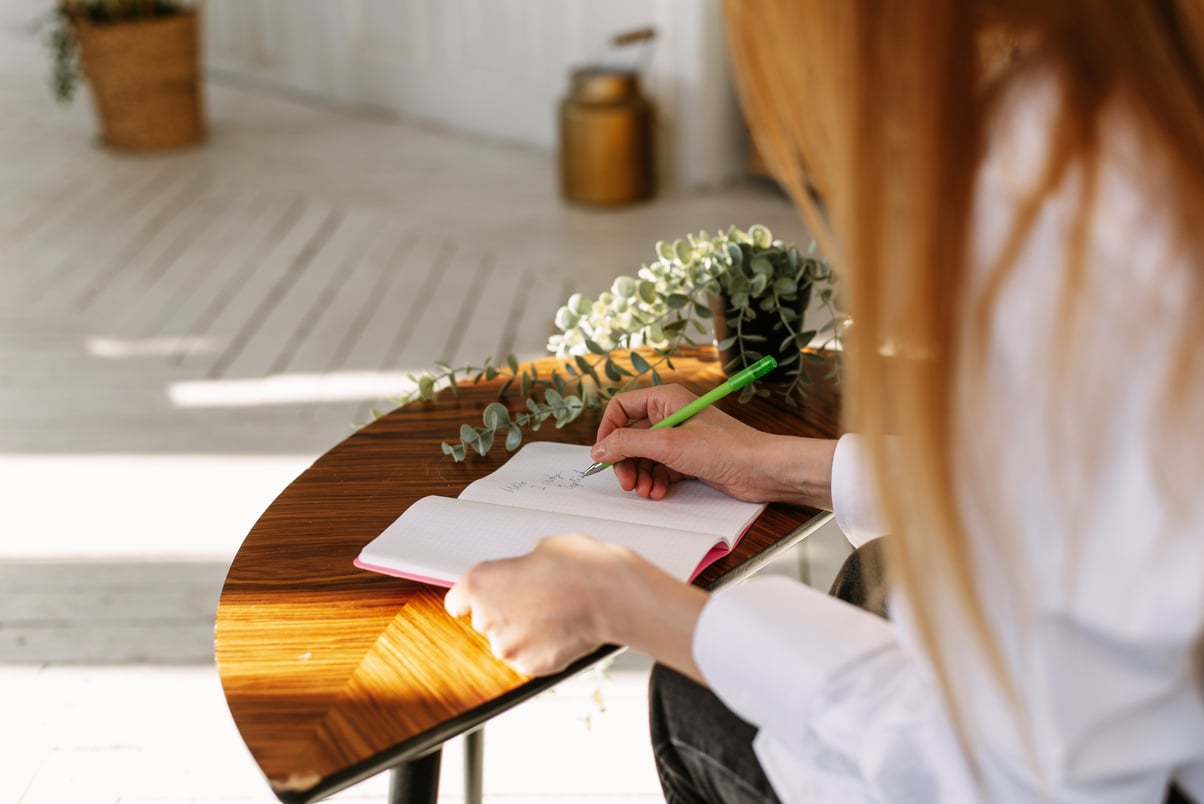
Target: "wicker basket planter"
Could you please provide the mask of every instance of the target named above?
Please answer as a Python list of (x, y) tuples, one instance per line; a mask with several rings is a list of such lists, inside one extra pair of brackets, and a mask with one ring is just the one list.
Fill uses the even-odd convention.
[(171, 16), (98, 24), (78, 15), (74, 23), (83, 69), (89, 82), (102, 131), (102, 139), (108, 147), (125, 150), (148, 150), (191, 146), (204, 140), (205, 128), (199, 80), (199, 34), (197, 12), (190, 9)]

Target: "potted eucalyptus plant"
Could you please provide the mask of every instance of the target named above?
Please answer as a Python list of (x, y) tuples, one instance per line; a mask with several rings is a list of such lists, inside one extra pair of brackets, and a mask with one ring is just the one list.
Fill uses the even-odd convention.
[[(509, 452), (521, 445), (524, 428), (535, 430), (550, 419), (560, 428), (589, 410), (601, 410), (615, 393), (661, 382), (659, 368), (672, 368), (672, 359), (682, 348), (699, 346), (697, 338), (712, 335), (728, 374), (744, 369), (768, 353), (776, 356), (780, 367), (771, 377), (743, 388), (740, 400), (777, 393), (787, 405), (795, 406), (812, 381), (809, 371), (823, 365), (828, 373), (839, 372), (839, 362), (829, 362), (819, 351), (839, 344), (840, 328), (831, 266), (814, 254), (814, 242), (804, 252), (791, 243), (775, 239), (767, 226), (755, 225), (745, 231), (735, 228), (713, 235), (704, 232), (656, 245), (656, 259), (631, 276), (620, 276), (596, 298), (574, 293), (555, 313), (556, 333), (549, 338), (548, 349), (560, 359), (560, 368), (541, 375), (534, 364), (521, 365), (512, 354), (501, 367), (488, 359), (479, 366), (435, 363), (435, 370), (410, 376), (415, 389), (397, 402), (431, 399), (444, 386), (457, 392), (460, 382), (502, 379), (499, 400), (516, 387), (524, 403), (514, 411), (500, 400), (485, 407), (482, 425), (464, 423), (457, 442), (443, 442), (444, 453), (461, 462), (471, 450), (485, 456), (500, 438)], [(804, 311), (814, 293), (825, 318), (816, 329), (805, 329)]]
[(187, 146), (200, 142), (205, 133), (200, 85), (198, 10), (192, 5), (171, 0), (62, 0), (50, 14), (47, 41), (53, 57), (52, 87), (58, 101), (71, 101), (83, 76), (89, 83), (105, 146), (124, 150), (146, 150)]

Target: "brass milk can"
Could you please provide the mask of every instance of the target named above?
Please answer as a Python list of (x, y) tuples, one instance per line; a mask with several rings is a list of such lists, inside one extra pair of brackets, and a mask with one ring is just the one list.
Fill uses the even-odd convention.
[(560, 104), (560, 148), (562, 192), (566, 200), (590, 205), (618, 205), (651, 198), (654, 190), (653, 108), (640, 90), (638, 73), (634, 70), (588, 67), (573, 71), (569, 95)]

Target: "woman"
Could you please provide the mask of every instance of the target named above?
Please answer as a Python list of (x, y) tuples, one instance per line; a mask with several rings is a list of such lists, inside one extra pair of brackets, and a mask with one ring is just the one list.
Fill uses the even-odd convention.
[[(712, 750), (683, 736), (683, 723), (659, 758), (669, 800), (1156, 802), (1172, 787), (1204, 802), (1204, 713), (1200, 643), (1204, 613), (1204, 236), (1204, 4), (1184, 0), (1102, 3), (1091, 0), (912, 0), (908, 3), (730, 0), (726, 8), (743, 103), (759, 145), (842, 270), (853, 320), (845, 412), (851, 435), (834, 444), (758, 434), (714, 410), (676, 430), (646, 430), (687, 399), (681, 389), (649, 389), (613, 399), (600, 428), (593, 458), (615, 463), (622, 487), (657, 499), (688, 474), (741, 498), (829, 505), (855, 541), (889, 531), (890, 622), (782, 579), (761, 579), (711, 595), (673, 581), (628, 552), (576, 535), (547, 540), (530, 557), (476, 567), (447, 596), (448, 611), (471, 615), (501, 656), (526, 672), (548, 673), (601, 642), (627, 643), (707, 687), (755, 730), (755, 762), (694, 779), (674, 754)], [(982, 59), (983, 42), (1019, 42), (1014, 59)], [(740, 756), (723, 745), (746, 738), (729, 730), (715, 756)], [(826, 199), (825, 216), (811, 207), (809, 183)], [(727, 760), (703, 756), (693, 767), (727, 766)]]

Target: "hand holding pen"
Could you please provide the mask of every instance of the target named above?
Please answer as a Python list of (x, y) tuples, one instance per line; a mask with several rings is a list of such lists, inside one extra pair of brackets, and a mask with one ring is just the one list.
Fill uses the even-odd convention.
[[(760, 432), (714, 407), (712, 402), (752, 380), (752, 376), (735, 377), (708, 394), (698, 398), (681, 386), (658, 386), (621, 394), (612, 399), (604, 414), (592, 455), (600, 464), (615, 464), (615, 472), (622, 488), (655, 499), (663, 498), (672, 484), (683, 477), (694, 477), (739, 499), (760, 502), (781, 498), (780, 471), (765, 471), (780, 458), (788, 464), (798, 460), (797, 444), (785, 443), (800, 441)], [(684, 419), (690, 419), (687, 427), (674, 427)], [(759, 369), (762, 373), (768, 369), (766, 364)]]

